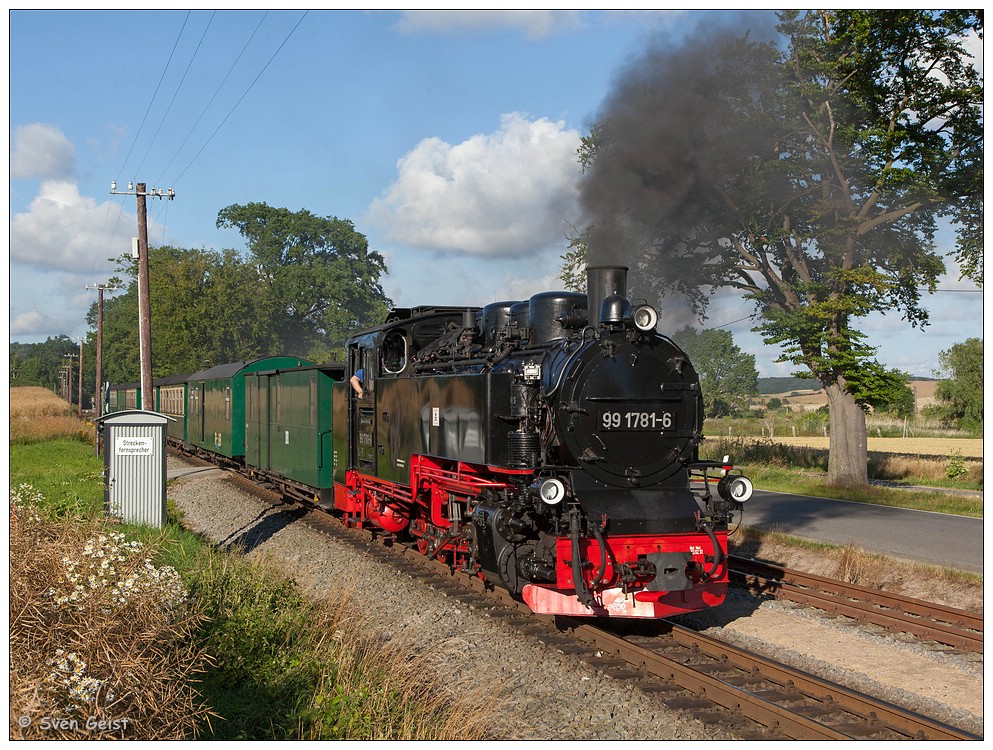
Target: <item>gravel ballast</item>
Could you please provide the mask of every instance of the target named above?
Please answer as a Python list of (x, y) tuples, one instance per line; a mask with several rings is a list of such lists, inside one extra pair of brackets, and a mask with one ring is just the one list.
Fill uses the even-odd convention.
[[(181, 476), (170, 485), (168, 495), (181, 512), (184, 525), (220, 546), (243, 546), (250, 558), (268, 558), (299, 584), (302, 591), (317, 598), (328, 591), (344, 591), (364, 609), (370, 624), (393, 649), (419, 655), (430, 653), (446, 684), (492, 695), (496, 715), (490, 739), (515, 740), (607, 739), (622, 740), (733, 740), (735, 736), (668, 707), (659, 700), (605, 674), (583, 660), (514, 631), (511, 626), (424, 584), (346, 543), (295, 522), (294, 517), (247, 492), (220, 470), (200, 470)], [(810, 612), (772, 603), (737, 605), (732, 601), (724, 614), (701, 614), (699, 625), (737, 643), (804, 668), (814, 667), (833, 680), (842, 674), (859, 689), (904, 705), (910, 703), (922, 712), (981, 732), (982, 665), (940, 656), (934, 668), (955, 676), (949, 692), (977, 689), (980, 697), (979, 713), (915, 691), (923, 676), (907, 673), (906, 685), (892, 685), (848, 670), (844, 664), (806, 656), (794, 645), (779, 642), (769, 628), (793, 632)], [(891, 643), (893, 663), (906, 656), (908, 645), (875, 633), (860, 635), (857, 628), (814, 617), (837, 638), (831, 650), (844, 660), (844, 649), (864, 649), (864, 637)], [(744, 626), (761, 609), (764, 630), (761, 638)], [(169, 456), (170, 476), (190, 468), (181, 458)], [(734, 627), (734, 607), (738, 606), (742, 627)]]

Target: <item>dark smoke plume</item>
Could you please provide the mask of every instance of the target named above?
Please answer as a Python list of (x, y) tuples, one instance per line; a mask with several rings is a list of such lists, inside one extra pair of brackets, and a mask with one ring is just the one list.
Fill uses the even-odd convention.
[[(600, 139), (597, 154), (583, 180), (580, 199), (588, 232), (589, 264), (622, 264), (631, 267), (633, 291), (647, 291), (638, 285), (638, 266), (645, 263), (646, 251), (663, 234), (690, 235), (706, 226), (712, 206), (700, 199), (700, 187), (744, 153), (747, 143), (719, 136), (734, 129), (728, 127), (730, 115), (726, 94), (727, 79), (716, 67), (719, 53), (748, 32), (750, 39), (771, 39), (775, 18), (773, 13), (741, 13), (728, 20), (726, 14), (712, 13), (678, 45), (657, 39), (623, 70), (595, 118)], [(684, 289), (693, 286), (692, 278), (677, 284)], [(726, 22), (716, 29), (712, 21), (720, 17)]]

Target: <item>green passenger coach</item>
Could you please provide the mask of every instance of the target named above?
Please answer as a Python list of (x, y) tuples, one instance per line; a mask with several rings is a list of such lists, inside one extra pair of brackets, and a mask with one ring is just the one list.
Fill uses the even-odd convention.
[(287, 369), (259, 370), (245, 374), (246, 421), (245, 464), (251, 473), (263, 477), (277, 485), (286, 493), (304, 496), (328, 507), (333, 504), (331, 386), (343, 378), (344, 365), (324, 364)]
[(290, 357), (270, 357), (215, 366), (190, 375), (187, 381), (186, 449), (199, 449), (240, 462), (245, 456), (246, 415), (245, 376), (256, 372), (310, 366), (315, 364), (302, 358)]
[(172, 418), (167, 424), (167, 437), (170, 444), (181, 445), (186, 441), (186, 430), (187, 374), (153, 379), (153, 385), (155, 396), (155, 410), (160, 413)]

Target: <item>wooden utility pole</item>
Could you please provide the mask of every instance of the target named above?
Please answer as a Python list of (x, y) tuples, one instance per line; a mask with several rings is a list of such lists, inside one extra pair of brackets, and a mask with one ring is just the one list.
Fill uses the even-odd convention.
[(96, 418), (103, 416), (104, 398), (102, 366), (102, 335), (104, 308), (104, 291), (116, 291), (122, 287), (111, 287), (101, 284), (96, 284), (92, 287), (86, 285), (85, 289), (96, 289), (98, 293), (96, 350), (95, 359), (96, 396), (95, 401), (95, 414)]
[(83, 345), (84, 339), (80, 336), (79, 353), (79, 364), (78, 387), (78, 416), (82, 419), (83, 403)]
[[(96, 381), (94, 403), (95, 418), (103, 417), (104, 401), (104, 395), (102, 365), (102, 336), (104, 309), (104, 290), (116, 291), (122, 287), (111, 287), (101, 284), (96, 284), (92, 287), (86, 285), (85, 289), (95, 288), (98, 292), (96, 345), (95, 360), (95, 377)], [(100, 455), (101, 436), (99, 432), (95, 432), (95, 441), (94, 445), (96, 454)]]
[(66, 398), (71, 407), (72, 401), (72, 391), (73, 371), (73, 360), (78, 355), (72, 354), (65, 354), (66, 364), (65, 380), (66, 386)]
[(111, 194), (133, 194), (137, 197), (138, 249), (138, 286), (140, 362), (141, 376), (141, 409), (150, 411), (154, 411), (154, 396), (152, 385), (150, 301), (148, 262), (148, 246), (146, 196), (175, 198), (175, 192), (170, 188), (167, 193), (154, 188), (146, 193), (146, 183), (136, 183), (134, 193), (130, 182), (128, 193), (117, 193), (115, 180), (111, 187)]

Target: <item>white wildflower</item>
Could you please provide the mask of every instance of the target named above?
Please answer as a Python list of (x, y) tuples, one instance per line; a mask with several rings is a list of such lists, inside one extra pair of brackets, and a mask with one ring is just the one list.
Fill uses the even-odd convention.
[[(150, 558), (138, 559), (144, 548), (140, 541), (128, 542), (122, 533), (99, 534), (88, 540), (81, 551), (79, 561), (66, 556), (62, 561), (65, 572), (64, 587), (60, 590), (50, 589), (49, 594), (57, 605), (75, 604), (81, 607), (89, 597), (105, 591), (114, 606), (123, 607), (142, 598), (151, 601), (163, 611), (175, 614), (185, 606), (188, 600), (188, 593), (178, 573), (170, 566), (157, 567)], [(116, 564), (122, 564), (125, 570), (120, 572)]]
[(69, 712), (78, 710), (85, 705), (94, 703), (104, 681), (86, 675), (87, 664), (78, 653), (58, 649), (54, 658), (48, 660), (48, 665), (55, 668), (46, 678), (45, 685), (48, 691), (68, 697), (68, 702), (62, 707)]

